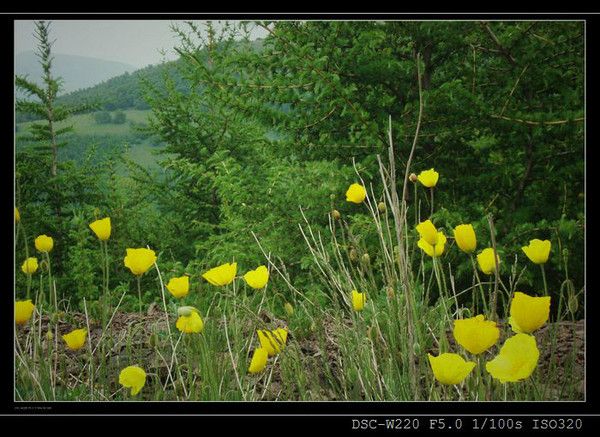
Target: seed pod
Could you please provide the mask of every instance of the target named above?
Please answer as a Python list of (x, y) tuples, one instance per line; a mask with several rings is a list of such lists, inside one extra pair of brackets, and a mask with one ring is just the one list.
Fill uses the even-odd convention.
[(364, 266), (369, 265), (370, 261), (370, 257), (368, 253), (366, 253), (362, 255), (361, 260)]
[(291, 317), (294, 313), (294, 309), (292, 305), (288, 302), (286, 302), (284, 306), (284, 308), (288, 317)]
[(378, 209), (380, 213), (385, 213), (386, 211), (386, 206), (384, 202), (379, 202), (378, 205)]
[(334, 209), (331, 213), (333, 219), (338, 220), (341, 218), (341, 215), (339, 211)]
[(387, 296), (389, 300), (393, 300), (395, 297), (395, 292), (393, 287), (389, 286), (385, 288), (387, 289), (386, 290)]
[(195, 307), (191, 306), (181, 306), (183, 307), (179, 307), (177, 311), (179, 316), (189, 316), (193, 313), (191, 312), (198, 312), (198, 311)]
[(569, 312), (573, 315), (575, 315), (578, 310), (579, 306), (578, 299), (574, 294), (571, 294), (568, 299), (568, 306)]
[(46, 338), (48, 341), (52, 341), (54, 338), (54, 336), (51, 330), (48, 330), (46, 334)]
[(351, 261), (356, 262), (358, 259), (358, 255), (355, 249), (353, 248), (352, 248), (349, 253), (349, 257)]
[(416, 174), (415, 173), (411, 173), (409, 177), (409, 180), (414, 183), (417, 182), (418, 179)]
[(158, 337), (156, 332), (152, 332), (148, 340), (149, 345), (153, 348), (156, 347), (158, 341)]

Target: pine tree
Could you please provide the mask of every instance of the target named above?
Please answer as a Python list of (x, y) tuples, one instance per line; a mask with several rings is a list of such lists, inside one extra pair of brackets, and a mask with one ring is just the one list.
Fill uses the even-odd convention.
[(52, 72), (53, 58), (51, 51), (52, 43), (49, 38), (49, 32), (50, 22), (36, 21), (35, 36), (38, 42), (36, 53), (43, 70), (41, 86), (25, 77), (16, 75), (15, 84), (17, 88), (25, 93), (28, 98), (21, 98), (16, 100), (16, 108), (17, 112), (34, 115), (43, 120), (42, 122), (32, 123), (29, 127), (30, 137), (25, 138), (34, 143), (39, 152), (50, 155), (50, 177), (56, 177), (58, 172), (58, 148), (66, 144), (59, 139), (74, 128), (70, 125), (58, 128), (56, 124), (65, 120), (70, 116), (91, 109), (91, 105), (56, 105), (56, 99), (62, 88), (63, 82), (60, 77), (54, 77)]

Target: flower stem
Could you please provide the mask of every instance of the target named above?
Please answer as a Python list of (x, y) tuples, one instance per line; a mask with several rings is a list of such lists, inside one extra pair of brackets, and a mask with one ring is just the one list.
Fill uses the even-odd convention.
[(142, 306), (141, 287), (141, 283), (140, 285), (141, 280), (141, 276), (137, 276), (137, 286), (138, 294), (139, 306), (139, 310), (140, 316), (142, 313)]
[(540, 264), (542, 275), (544, 287), (544, 296), (548, 296), (548, 290), (544, 264)]
[[(49, 253), (45, 251), (45, 255), (48, 267), (48, 276), (49, 294), (51, 297), (52, 293), (52, 276), (50, 260)], [(54, 308), (55, 306), (54, 311), (58, 311), (58, 306), (56, 297), (55, 296)]]
[(430, 189), (430, 194), (431, 202), (430, 207), (431, 205), (430, 219), (433, 214), (434, 210), (434, 189), (432, 186)]
[(469, 255), (474, 272), (477, 281), (480, 289), (483, 306), (484, 312), (489, 315), (486, 301), (485, 297), (485, 293), (480, 279), (478, 273), (474, 258), (472, 254), (469, 254)]

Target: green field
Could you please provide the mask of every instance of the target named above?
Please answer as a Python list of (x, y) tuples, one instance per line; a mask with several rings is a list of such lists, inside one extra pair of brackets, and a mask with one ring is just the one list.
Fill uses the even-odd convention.
[[(132, 110), (123, 110), (126, 116), (126, 123), (120, 124), (97, 124), (94, 119), (94, 113), (79, 114), (72, 117), (66, 122), (57, 123), (57, 129), (61, 128), (67, 125), (72, 125), (74, 129), (74, 133), (82, 135), (108, 135), (123, 136), (132, 132), (130, 122), (138, 124), (145, 123), (151, 111), (147, 110)], [(17, 123), (19, 132), (24, 132), (33, 122)], [(114, 112), (110, 114), (115, 115)]]
[[(147, 137), (142, 133), (136, 130), (135, 126), (144, 126), (151, 111), (147, 110), (131, 110), (121, 111), (126, 114), (126, 122), (122, 124), (98, 124), (94, 117), (95, 113), (89, 113), (76, 115), (70, 118), (68, 123), (64, 122), (57, 123), (57, 130), (70, 124), (73, 128), (70, 140), (61, 152), (69, 159), (83, 155), (92, 145), (101, 150), (104, 147), (118, 148), (122, 147), (125, 158), (133, 161), (148, 169), (157, 169), (159, 157), (156, 155), (156, 151), (162, 149), (155, 138)], [(33, 122), (17, 123), (17, 147), (20, 146), (20, 140)], [(126, 175), (126, 170), (124, 165), (119, 165), (119, 173)], [(114, 117), (114, 111), (110, 115)]]

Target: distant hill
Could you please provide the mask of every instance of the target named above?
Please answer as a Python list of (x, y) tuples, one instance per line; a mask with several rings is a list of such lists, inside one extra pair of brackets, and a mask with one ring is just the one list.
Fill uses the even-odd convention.
[[(134, 71), (127, 71), (100, 80), (86, 88), (64, 93), (57, 100), (58, 104), (74, 104), (85, 103), (96, 104), (98, 109), (109, 111), (120, 110), (145, 110), (150, 109), (143, 96), (143, 90), (141, 84), (142, 79), (154, 85), (159, 89), (164, 89), (164, 76), (166, 72), (179, 91), (185, 93), (188, 89), (189, 85), (181, 76), (177, 67), (181, 59), (145, 67)], [(262, 38), (250, 42), (250, 50), (261, 51), (264, 42)], [(27, 121), (34, 118), (26, 117), (18, 114), (17, 121)], [(199, 59), (205, 60), (206, 50), (200, 50)], [(56, 61), (57, 75), (62, 75), (66, 80), (66, 75), (57, 70), (59, 65)]]
[[(60, 54), (54, 54), (53, 71), (55, 76), (60, 76), (64, 81), (62, 94), (93, 86), (112, 77), (118, 76), (128, 72), (136, 71), (137, 67), (124, 63), (89, 57)], [(42, 71), (38, 58), (33, 51), (27, 51), (15, 55), (15, 74), (28, 76), (29, 80), (39, 83), (41, 82)]]
[(147, 66), (132, 73), (125, 73), (101, 82), (91, 87), (66, 94), (57, 99), (58, 103), (64, 104), (93, 103), (98, 104), (99, 108), (107, 111), (133, 109), (145, 110), (149, 108), (143, 97), (141, 82), (142, 78), (160, 88), (164, 88), (163, 76), (166, 72), (175, 81), (177, 88), (182, 90), (186, 87), (177, 70), (177, 61), (171, 61), (160, 64)]

